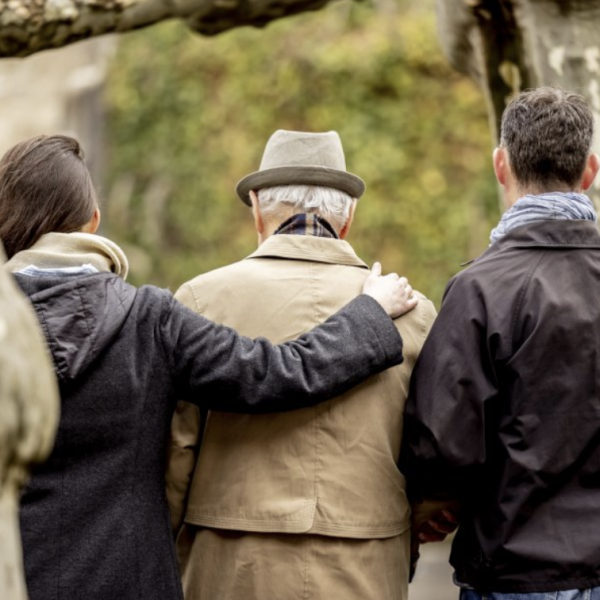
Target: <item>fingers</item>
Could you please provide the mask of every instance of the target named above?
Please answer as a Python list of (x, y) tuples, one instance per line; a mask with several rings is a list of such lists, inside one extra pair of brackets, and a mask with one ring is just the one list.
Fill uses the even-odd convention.
[(438, 532), (446, 534), (453, 532), (458, 527), (458, 516), (452, 512), (447, 510), (443, 510), (437, 515), (432, 518), (427, 524), (429, 527)]
[(373, 265), (372, 271), (366, 279), (363, 285), (363, 293), (369, 295), (379, 302), (388, 315), (394, 319), (412, 310), (417, 305), (418, 299), (413, 297), (414, 293), (412, 286), (410, 286), (406, 277), (401, 277), (395, 272), (382, 276), (382, 267), (380, 262), (376, 261)]
[(371, 274), (375, 276), (380, 276), (382, 272), (382, 267), (380, 262), (376, 261), (373, 265), (372, 269), (371, 270)]
[(431, 532), (420, 532), (417, 537), (420, 543), (427, 543), (438, 542), (442, 541), (446, 538), (446, 534), (442, 534)]
[(439, 513), (422, 525), (418, 532), (417, 537), (420, 543), (424, 543), (442, 541), (449, 534), (455, 531), (458, 525), (458, 515), (451, 511), (444, 509)]
[(441, 513), (443, 517), (447, 522), (452, 523), (457, 526), (458, 524), (458, 514), (455, 513), (449, 510), (444, 509)]
[(431, 529), (436, 532), (441, 534), (446, 535), (453, 532), (456, 528), (455, 524), (442, 521), (431, 520), (428, 524)]

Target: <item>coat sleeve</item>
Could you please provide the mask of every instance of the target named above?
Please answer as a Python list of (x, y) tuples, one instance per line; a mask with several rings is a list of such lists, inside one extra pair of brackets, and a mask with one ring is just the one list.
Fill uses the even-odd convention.
[(229, 412), (255, 413), (278, 412), (306, 407), (337, 396), (374, 374), (402, 362), (402, 339), (393, 322), (378, 303), (369, 296), (360, 295), (321, 325), (296, 340), (275, 346), (263, 337), (252, 340), (242, 336), (230, 328), (215, 323), (195, 313), (174, 300), (162, 325), (162, 337), (166, 353), (178, 385), (179, 397), (207, 409)]
[(486, 460), (486, 423), (498, 392), (490, 346), (485, 306), (475, 284), (466, 277), (459, 277), (451, 281), (446, 291), (440, 312), (421, 351), (412, 375), (409, 397), (406, 404), (400, 467), (407, 480), (408, 492), (412, 500), (441, 497), (460, 498), (460, 493)]

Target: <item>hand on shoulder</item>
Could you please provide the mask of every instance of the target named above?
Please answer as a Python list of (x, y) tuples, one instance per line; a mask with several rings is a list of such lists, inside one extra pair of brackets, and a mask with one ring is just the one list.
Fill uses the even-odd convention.
[(414, 309), (418, 302), (417, 296), (413, 293), (413, 289), (405, 277), (401, 277), (396, 273), (391, 273), (386, 275), (382, 275), (382, 268), (380, 262), (375, 262), (372, 269), (363, 286), (363, 293), (372, 297), (379, 303), (391, 318), (396, 318)]

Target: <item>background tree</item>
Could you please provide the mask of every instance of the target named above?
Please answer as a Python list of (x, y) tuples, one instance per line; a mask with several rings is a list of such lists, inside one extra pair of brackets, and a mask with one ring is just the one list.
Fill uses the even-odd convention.
[(348, 168), (367, 180), (367, 194), (360, 201), (350, 240), (367, 260), (382, 259), (387, 269), (407, 273), (418, 288), (438, 300), (448, 277), (487, 246), (489, 230), (497, 215), (484, 101), (474, 85), (448, 68), (436, 45), (433, 3), (422, 1), (402, 4), (336, 4), (319, 13), (276, 23), (263, 31), (243, 29), (208, 40), (189, 34), (180, 24), (169, 24), (124, 38), (107, 82), (111, 147), (111, 193), (107, 203), (109, 235), (128, 242), (127, 250), (139, 279), (175, 287), (191, 276), (244, 257), (257, 246), (250, 213), (234, 194), (235, 182), (257, 168), (267, 138), (278, 128), (339, 131), (346, 150)]
[(194, 32), (210, 35), (243, 25), (263, 26), (271, 20), (298, 13), (318, 9), (325, 5), (330, 0), (178, 0), (174, 2), (170, 0), (0, 0), (0, 57), (26, 56), (44, 49), (61, 47), (80, 40), (112, 32), (126, 32), (169, 19), (176, 18), (183, 20)]
[[(0, 422), (0, 597), (9, 600), (26, 600), (18, 516), (19, 496), (32, 464), (44, 460), (51, 450), (57, 428), (59, 407), (58, 387), (43, 335), (30, 304), (20, 292), (9, 274), (0, 268), (0, 411), (2, 415)], [(0, 243), (0, 266), (5, 262), (4, 251)]]
[[(600, 47), (598, 35), (600, 20), (600, 0), (437, 0), (437, 6), (440, 38), (445, 54), (456, 69), (471, 76), (481, 87), (487, 100), (493, 137), (497, 140), (500, 119), (508, 98), (519, 90), (542, 85), (555, 85), (581, 93), (588, 98), (597, 119), (600, 123)], [(600, 180), (590, 193), (600, 207)], [(600, 138), (596, 137), (595, 150), (600, 151)]]

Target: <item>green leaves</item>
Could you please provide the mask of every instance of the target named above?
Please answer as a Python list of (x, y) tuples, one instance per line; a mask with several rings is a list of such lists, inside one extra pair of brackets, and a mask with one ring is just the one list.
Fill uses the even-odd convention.
[[(434, 10), (431, 2), (397, 4), (335, 4), (324, 10), (276, 22), (264, 30), (242, 29), (208, 39), (197, 37), (173, 22), (123, 37), (112, 69), (107, 96), (110, 109), (111, 137), (110, 165), (113, 194), (107, 205), (108, 234), (127, 245), (138, 259), (133, 260), (133, 279), (175, 287), (196, 274), (241, 259), (257, 246), (251, 214), (237, 198), (233, 189), (238, 179), (258, 168), (265, 142), (275, 129), (337, 130), (343, 139), (348, 169), (367, 181), (367, 192), (361, 200), (349, 240), (366, 261), (381, 260), (385, 269), (405, 273), (416, 287), (438, 302), (447, 279), (458, 270), (460, 263), (486, 248), (489, 230), (498, 218), (496, 192), (490, 160), (491, 148), (484, 99), (471, 82), (453, 72), (440, 55), (435, 36)], [(124, 178), (134, 183), (129, 203), (118, 195)], [(160, 235), (146, 236), (148, 219), (159, 219)], [(162, 207), (157, 189), (168, 189), (168, 198)]]

